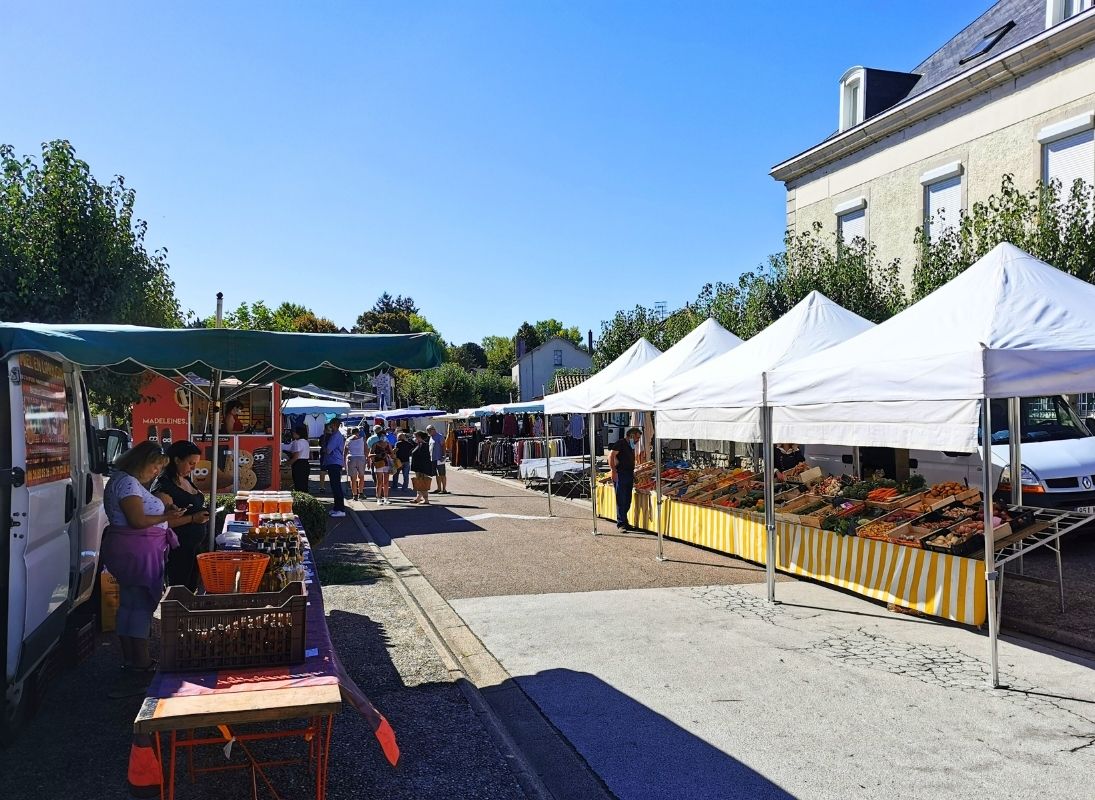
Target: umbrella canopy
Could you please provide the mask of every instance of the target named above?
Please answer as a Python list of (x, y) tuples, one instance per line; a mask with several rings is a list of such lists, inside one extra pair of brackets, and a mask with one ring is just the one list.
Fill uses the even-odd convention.
[(689, 371), (658, 382), (654, 391), (658, 416), (658, 435), (663, 438), (691, 438), (742, 441), (758, 441), (760, 437), (758, 409), (764, 404), (764, 372), (807, 355), (818, 352), (856, 336), (873, 327), (872, 323), (835, 303), (817, 291), (813, 291), (777, 321), (740, 346)]
[(291, 333), (226, 329), (165, 329), (118, 325), (53, 325), (33, 323), (0, 323), (0, 355), (31, 351), (57, 354), (86, 368), (106, 368), (122, 374), (136, 374), (146, 370), (173, 376), (191, 373), (207, 379), (218, 369), (224, 378), (238, 378), (242, 383), (277, 382), (291, 387), (314, 384), (331, 389), (352, 389), (352, 374), (390, 367), (425, 369), (440, 365), (444, 354), (440, 343), (433, 334), (375, 335)]
[(1092, 323), (1095, 293), (1093, 285), (1070, 276), (1007, 243), (1002, 243), (956, 278), (905, 311), (854, 338), (815, 355), (778, 367), (768, 374), (768, 401), (773, 407), (775, 440), (972, 452), (978, 449), (979, 399), (1048, 395), (1095, 390), (1095, 327)]
[(640, 339), (610, 364), (577, 386), (562, 392), (547, 395), (543, 400), (544, 410), (548, 414), (567, 413), (580, 413), (587, 414), (593, 412), (594, 392), (631, 373), (659, 356), (661, 352), (644, 338)]
[(322, 400), (313, 398), (302, 397), (288, 399), (282, 405), (282, 413), (287, 415), (298, 414), (348, 414), (352, 408), (348, 402), (342, 401)]
[(722, 326), (714, 319), (707, 319), (665, 352), (617, 380), (599, 383), (590, 391), (592, 411), (599, 413), (612, 411), (647, 410), (656, 409), (655, 394), (655, 384), (672, 381), (676, 376), (698, 367), (742, 344), (742, 340)]

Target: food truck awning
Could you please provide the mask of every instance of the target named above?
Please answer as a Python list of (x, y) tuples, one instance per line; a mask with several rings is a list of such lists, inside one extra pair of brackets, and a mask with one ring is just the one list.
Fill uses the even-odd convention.
[(439, 340), (432, 334), (322, 334), (212, 329), (166, 329), (119, 325), (59, 325), (35, 323), (0, 323), (0, 354), (13, 354), (26, 351), (54, 353), (89, 369), (104, 368), (123, 374), (136, 374), (148, 370), (175, 377), (192, 373), (207, 380), (218, 370), (223, 378), (235, 378), (246, 384), (277, 382), (292, 387), (313, 384), (334, 390), (353, 388), (353, 374), (394, 367), (418, 370), (439, 366), (444, 354)]

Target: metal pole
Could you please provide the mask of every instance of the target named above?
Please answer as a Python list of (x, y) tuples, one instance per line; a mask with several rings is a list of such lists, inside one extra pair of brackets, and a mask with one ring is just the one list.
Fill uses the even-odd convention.
[[(216, 511), (217, 485), (219, 461), (219, 432), (221, 421), (221, 407), (220, 403), (221, 381), (221, 370), (213, 371), (210, 398), (210, 404), (213, 409), (213, 428), (211, 468), (211, 489), (209, 509), (210, 513), (208, 525), (208, 546), (209, 552), (214, 551), (216, 534)], [(216, 328), (221, 328), (223, 321), (223, 293), (218, 292), (216, 298)]]
[[(762, 453), (764, 469), (764, 491), (766, 543), (766, 578), (768, 602), (775, 602), (776, 525), (774, 507), (774, 472), (773, 453), (774, 449), (771, 410), (766, 403), (761, 409), (762, 435)], [(765, 399), (766, 397), (767, 376), (763, 375)]]
[(549, 433), (550, 427), (550, 415), (545, 414), (544, 419), (544, 443), (546, 463), (547, 483), (547, 492), (548, 516), (554, 516), (552, 506), (552, 482)]
[(1021, 458), (1021, 435), (1020, 412), (1020, 399), (1016, 397), (1008, 399), (1009, 427), (1011, 503), (1015, 505), (1023, 505), (1021, 473), (1022, 469)]
[(983, 484), (982, 488), (983, 500), (983, 517), (985, 548), (986, 600), (988, 616), (988, 632), (990, 647), (990, 680), (992, 688), (999, 688), (998, 639), (998, 625), (996, 599), (996, 582), (998, 577), (995, 566), (993, 531), (992, 441), (991, 401), (987, 396), (982, 399), (982, 438)]
[(656, 481), (656, 518), (657, 546), (656, 561), (665, 561), (663, 549), (662, 502), (662, 456), (661, 439), (658, 435), (656, 413), (652, 411), (652, 426), (654, 441), (654, 446)]
[(593, 528), (592, 532), (594, 536), (598, 535), (597, 486), (597, 464), (596, 445), (595, 414), (589, 414), (588, 419), (591, 469), (590, 474)]

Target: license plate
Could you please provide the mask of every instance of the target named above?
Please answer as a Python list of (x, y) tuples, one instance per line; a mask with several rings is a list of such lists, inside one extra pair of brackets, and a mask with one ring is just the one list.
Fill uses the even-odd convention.
[(1095, 514), (1095, 506), (1081, 506), (1076, 509), (1076, 512), (1082, 514)]

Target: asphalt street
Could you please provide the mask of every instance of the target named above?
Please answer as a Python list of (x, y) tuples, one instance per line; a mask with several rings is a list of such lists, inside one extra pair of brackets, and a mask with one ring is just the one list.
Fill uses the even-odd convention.
[(437, 498), (444, 506), (430, 509), (369, 505), (370, 530), (391, 555), (403, 556), (438, 590), (454, 621), (445, 623), (461, 653), (480, 645), (497, 663), (485, 684), (516, 684), (617, 798), (881, 798), (1090, 797), (1089, 772), (1095, 765), (1095, 675), (1091, 661), (1008, 639), (1001, 644), (1001, 672), (1010, 689), (992, 690), (987, 683), (987, 640), (977, 631), (889, 612), (882, 606), (810, 583), (781, 581), (779, 606), (765, 603), (762, 568), (676, 543), (666, 543), (669, 562), (658, 564), (650, 536), (590, 536), (589, 510), (559, 502), (557, 519), (528, 519), (547, 515), (545, 498), (468, 472), (450, 471), (451, 495)]

